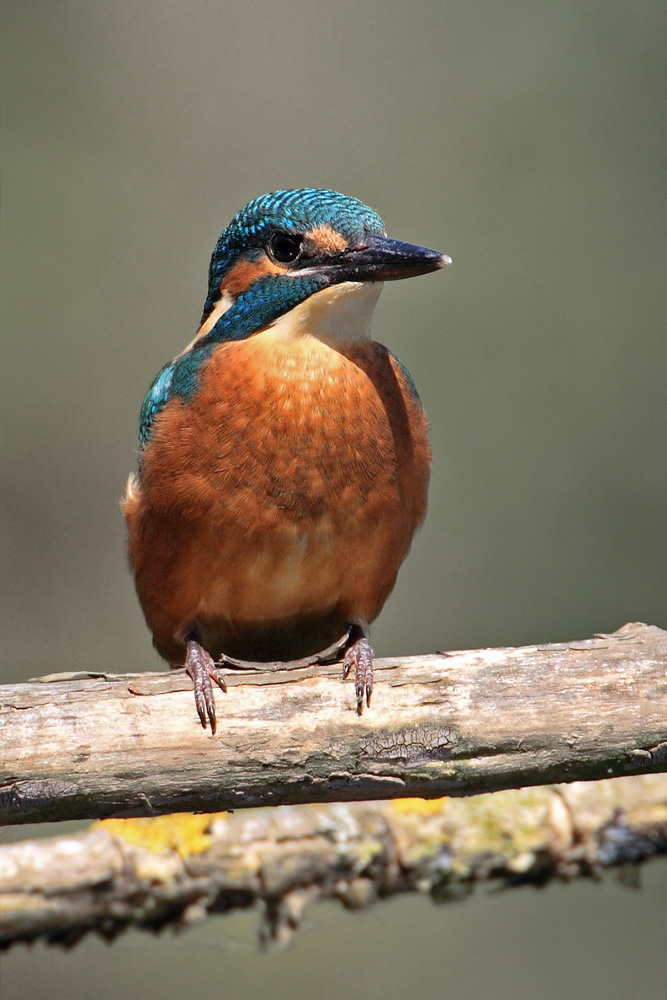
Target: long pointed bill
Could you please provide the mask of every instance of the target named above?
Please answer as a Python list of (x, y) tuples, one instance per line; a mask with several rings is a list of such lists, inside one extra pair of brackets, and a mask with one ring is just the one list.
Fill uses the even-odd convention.
[(368, 233), (361, 245), (343, 253), (338, 257), (314, 268), (318, 272), (327, 276), (332, 283), (339, 283), (345, 281), (381, 281), (402, 279), (431, 272), (451, 263), (451, 258), (433, 250), (395, 240), (376, 234)]

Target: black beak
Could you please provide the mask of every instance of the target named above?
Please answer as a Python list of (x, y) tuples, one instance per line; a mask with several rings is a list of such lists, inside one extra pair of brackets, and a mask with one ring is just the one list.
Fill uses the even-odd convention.
[(382, 235), (367, 233), (361, 244), (313, 268), (317, 273), (326, 275), (332, 284), (347, 281), (372, 281), (377, 282), (400, 279), (423, 274), (440, 269), (451, 262), (451, 258), (436, 251), (391, 239)]

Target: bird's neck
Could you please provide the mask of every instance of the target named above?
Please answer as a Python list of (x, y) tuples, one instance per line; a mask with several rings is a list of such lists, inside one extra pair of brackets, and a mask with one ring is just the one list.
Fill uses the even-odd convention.
[(316, 292), (270, 324), (269, 329), (274, 337), (287, 341), (307, 336), (314, 337), (334, 347), (342, 343), (369, 339), (373, 313), (382, 287), (382, 282), (344, 282)]
[(200, 369), (220, 343), (244, 340), (271, 342), (275, 345), (287, 345), (298, 353), (309, 344), (314, 347), (321, 344), (339, 351), (345, 346), (369, 340), (373, 312), (382, 287), (382, 282), (344, 282), (312, 293), (275, 319), (253, 329), (253, 311), (246, 304), (240, 316), (236, 315), (238, 303), (223, 295), (205, 319), (193, 341), (171, 362), (160, 371), (148, 392), (142, 408), (140, 434), (142, 446), (148, 443), (156, 417), (174, 395), (189, 400), (197, 390)]

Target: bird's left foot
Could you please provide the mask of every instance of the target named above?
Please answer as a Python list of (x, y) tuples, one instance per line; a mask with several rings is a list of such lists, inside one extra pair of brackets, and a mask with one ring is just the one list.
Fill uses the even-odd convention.
[(216, 731), (216, 714), (212, 683), (213, 680), (225, 693), (227, 688), (224, 677), (211, 656), (191, 634), (186, 640), (186, 654), (185, 669), (193, 682), (196, 709), (203, 728), (206, 729), (208, 720), (213, 735)]
[(366, 707), (370, 707), (371, 696), (373, 688), (373, 653), (368, 639), (360, 625), (351, 625), (348, 642), (343, 663), (343, 679), (347, 678), (353, 666), (354, 670), (355, 689), (358, 715), (362, 715), (365, 700)]

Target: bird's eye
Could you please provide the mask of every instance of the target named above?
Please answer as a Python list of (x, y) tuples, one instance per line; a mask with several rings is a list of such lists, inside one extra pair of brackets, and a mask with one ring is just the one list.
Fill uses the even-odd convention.
[(283, 263), (290, 263), (296, 260), (301, 251), (302, 241), (302, 237), (283, 233), (275, 233), (270, 239), (268, 247), (271, 256), (277, 261)]

